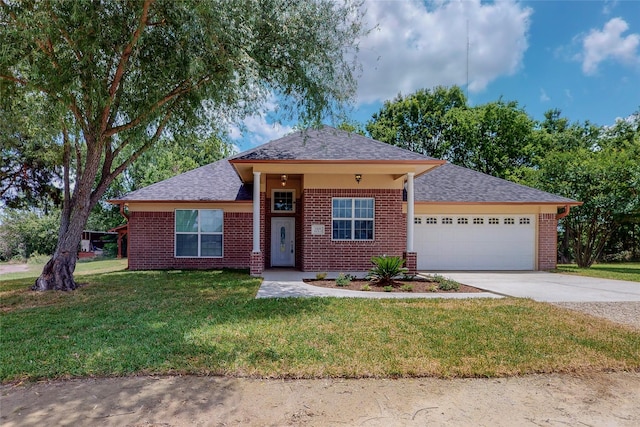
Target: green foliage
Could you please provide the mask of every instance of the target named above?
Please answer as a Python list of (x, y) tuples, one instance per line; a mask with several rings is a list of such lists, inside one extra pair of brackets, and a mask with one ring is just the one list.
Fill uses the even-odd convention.
[(374, 139), (430, 156), (440, 158), (444, 156), (446, 152), (444, 135), (447, 125), (445, 117), (448, 112), (453, 109), (466, 107), (467, 100), (461, 88), (457, 86), (447, 87), (439, 86), (431, 90), (424, 88), (406, 96), (399, 95), (392, 101), (386, 101), (380, 111), (374, 114), (372, 118), (366, 125), (366, 129)]
[(62, 201), (61, 185), (62, 181), (62, 146), (54, 139), (58, 131), (54, 128), (56, 123), (46, 105), (44, 97), (38, 94), (26, 94), (13, 90), (0, 80), (1, 91), (0, 96), (0, 202), (11, 208), (20, 209), (37, 208), (49, 210), (60, 206)]
[(335, 281), (337, 286), (343, 287), (349, 285), (352, 279), (350, 275), (346, 275), (342, 273), (339, 273)]
[(437, 283), (436, 289), (444, 291), (458, 291), (460, 287), (459, 283), (453, 280), (446, 278), (443, 276), (436, 274), (428, 277), (433, 280)]
[(366, 284), (362, 286), (361, 291), (371, 291), (371, 289), (370, 285)]
[(327, 272), (317, 272), (315, 276), (317, 280), (322, 280), (326, 278), (327, 274)]
[[(556, 144), (540, 163), (540, 167), (528, 176), (530, 183), (539, 188), (577, 200), (582, 201), (583, 205), (571, 209), (570, 215), (561, 220), (562, 233), (561, 242), (566, 241), (565, 249), (567, 257), (575, 259), (579, 267), (589, 267), (600, 257), (606, 244), (623, 224), (636, 224), (640, 222), (640, 198), (637, 193), (640, 186), (640, 129), (640, 115), (635, 115), (631, 121), (620, 121), (610, 128), (597, 128), (587, 125), (583, 126), (575, 125), (565, 128), (558, 134), (550, 134)], [(568, 150), (567, 141), (572, 145)]]
[(537, 156), (540, 152), (539, 142), (534, 136), (535, 123), (528, 115), (515, 101), (506, 102), (499, 100), (482, 105), (472, 107), (456, 108), (449, 111), (443, 119), (446, 125), (443, 134), (444, 145), (446, 149), (443, 158), (455, 164), (501, 178), (509, 178), (513, 175), (518, 173), (521, 168), (533, 166)]
[(393, 286), (389, 285), (383, 287), (384, 292), (392, 292), (393, 290)]
[(400, 287), (401, 292), (402, 291), (407, 292), (412, 292), (413, 290), (413, 286), (410, 284), (405, 284)]
[(404, 261), (401, 257), (391, 256), (376, 256), (371, 259), (371, 261), (375, 266), (369, 270), (368, 276), (371, 281), (377, 285), (381, 286), (393, 284), (393, 280), (407, 272), (407, 268), (403, 267)]
[(34, 255), (39, 257), (52, 254), (55, 248), (58, 235), (57, 231), (59, 226), (60, 216), (59, 210), (46, 214), (39, 214), (33, 211), (6, 209), (0, 214), (0, 260), (9, 260), (15, 257), (26, 259)]

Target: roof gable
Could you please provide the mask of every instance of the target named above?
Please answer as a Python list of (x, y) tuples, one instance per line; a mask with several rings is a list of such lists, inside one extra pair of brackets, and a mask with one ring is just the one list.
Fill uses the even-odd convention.
[(436, 159), (353, 133), (341, 130), (328, 126), (324, 126), (318, 129), (309, 129), (295, 132), (255, 148), (248, 150), (230, 158), (230, 162), (239, 161), (276, 161), (281, 160), (302, 161), (432, 161)]

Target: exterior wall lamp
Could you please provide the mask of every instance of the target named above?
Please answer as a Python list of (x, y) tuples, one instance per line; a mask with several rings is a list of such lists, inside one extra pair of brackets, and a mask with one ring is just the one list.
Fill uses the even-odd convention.
[(281, 183), (282, 187), (285, 187), (286, 185), (287, 180), (287, 176), (286, 174), (282, 174), (281, 177)]
[(362, 174), (358, 173), (355, 174), (355, 179), (358, 184), (359, 184), (362, 178)]

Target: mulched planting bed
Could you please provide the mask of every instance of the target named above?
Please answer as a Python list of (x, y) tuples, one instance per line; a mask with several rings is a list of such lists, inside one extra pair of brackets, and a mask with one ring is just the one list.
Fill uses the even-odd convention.
[[(394, 284), (390, 292), (430, 293), (473, 293), (486, 292), (480, 289), (462, 284), (460, 284), (458, 291), (444, 291), (437, 288), (438, 282), (427, 280), (413, 279), (415, 280), (400, 280), (394, 281)], [(358, 279), (350, 281), (348, 285), (344, 286), (337, 286), (335, 280), (317, 279), (305, 279), (304, 282), (310, 285), (321, 287), (348, 290), (362, 291), (364, 286), (368, 285), (371, 292), (385, 292), (384, 286), (373, 285), (370, 281)], [(411, 292), (402, 286), (407, 285), (411, 287)]]

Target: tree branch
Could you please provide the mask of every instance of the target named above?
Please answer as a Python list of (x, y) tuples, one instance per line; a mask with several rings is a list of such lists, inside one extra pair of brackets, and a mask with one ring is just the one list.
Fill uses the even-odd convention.
[(119, 126), (113, 127), (105, 131), (104, 136), (112, 136), (120, 132), (128, 130), (140, 124), (149, 116), (165, 104), (177, 98), (198, 88), (210, 80), (210, 76), (208, 75), (203, 77), (197, 82), (194, 84), (189, 84), (189, 80), (184, 81), (179, 84), (168, 94), (149, 107), (147, 111), (129, 122)]
[[(129, 42), (125, 47), (122, 53), (112, 81), (109, 90), (109, 96), (103, 110), (100, 125), (100, 133), (105, 133), (108, 125), (111, 108), (115, 95), (117, 92), (134, 47), (140, 39), (143, 30), (146, 25), (148, 14), (153, 0), (145, 0), (142, 7), (142, 12), (138, 21), (138, 24)], [(112, 136), (112, 134), (107, 136)]]

